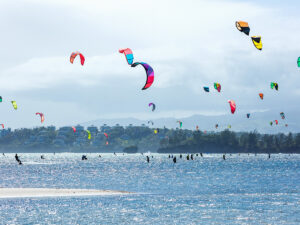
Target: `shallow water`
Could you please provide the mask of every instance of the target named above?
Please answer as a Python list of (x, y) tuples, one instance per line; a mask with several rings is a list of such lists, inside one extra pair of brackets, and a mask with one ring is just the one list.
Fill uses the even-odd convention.
[(30, 198), (0, 199), (0, 224), (300, 224), (300, 155), (272, 155), (270, 160), (266, 155), (227, 155), (225, 162), (220, 154), (204, 155), (203, 159), (194, 155), (194, 160), (179, 159), (178, 154), (176, 165), (166, 155), (152, 154), (154, 158), (147, 164), (145, 155), (102, 154), (100, 159), (97, 154), (87, 154), (88, 161), (81, 161), (81, 154), (65, 153), (61, 154), (44, 154), (45, 160), (40, 159), (40, 154), (20, 154), (24, 165), (18, 166), (14, 158), (14, 154), (0, 155), (0, 187), (84, 188), (129, 191), (135, 193), (129, 195), (113, 196)]

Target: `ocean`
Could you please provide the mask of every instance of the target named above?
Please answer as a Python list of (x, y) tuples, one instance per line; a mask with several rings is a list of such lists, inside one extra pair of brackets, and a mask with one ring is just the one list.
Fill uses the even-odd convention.
[[(13, 154), (0, 155), (0, 188), (72, 188), (128, 191), (132, 194), (106, 196), (22, 198), (9, 198), (0, 199), (0, 224), (149, 224), (300, 224), (300, 155), (292, 154), (273, 154), (269, 160), (267, 154), (237, 154), (227, 155), (224, 161), (221, 154), (206, 154), (202, 157), (194, 155), (194, 160), (186, 160), (186, 153), (181, 160), (178, 154), (174, 154), (177, 158), (176, 164), (165, 154), (140, 154), (124, 155), (120, 153), (116, 155), (108, 154), (87, 154), (88, 160), (82, 162), (80, 153), (43, 154), (45, 159), (40, 158), (41, 154), (32, 153), (24, 154), (19, 154), (24, 165), (17, 165)], [(146, 160), (146, 155), (150, 155), (150, 164)]]

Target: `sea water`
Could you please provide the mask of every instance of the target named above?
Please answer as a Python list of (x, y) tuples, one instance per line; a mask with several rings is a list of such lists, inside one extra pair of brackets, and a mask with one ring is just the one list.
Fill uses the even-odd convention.
[[(194, 160), (186, 160), (186, 154), (181, 160), (176, 153), (177, 161), (176, 165), (166, 154), (138, 154), (126, 155), (100, 154), (87, 154), (88, 161), (81, 161), (81, 154), (67, 153), (59, 154), (44, 154), (45, 160), (40, 158), (40, 154), (20, 154), (23, 165), (18, 165), (14, 158), (14, 154), (0, 155), (0, 187), (11, 188), (70, 188), (112, 190), (129, 191), (133, 194), (107, 196), (22, 198), (0, 199), (0, 224), (300, 224), (300, 155), (272, 154), (270, 160), (266, 154), (240, 154), (227, 155), (224, 161), (221, 154), (206, 154), (202, 157), (194, 155)], [(146, 155), (150, 155), (150, 164), (146, 160)]]

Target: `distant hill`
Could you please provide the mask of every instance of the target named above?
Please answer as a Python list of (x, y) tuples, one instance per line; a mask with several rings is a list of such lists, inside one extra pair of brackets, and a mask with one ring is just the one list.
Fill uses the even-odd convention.
[[(293, 133), (300, 132), (299, 126), (295, 123), (292, 123), (290, 118), (297, 118), (297, 114), (291, 115), (284, 120), (281, 119), (279, 115), (270, 115), (270, 113), (260, 112), (252, 113), (249, 119), (246, 118), (246, 115), (226, 115), (214, 116), (194, 115), (189, 117), (183, 118), (167, 118), (151, 119), (154, 123), (154, 125), (148, 124), (148, 120), (141, 120), (134, 118), (99, 119), (79, 124), (86, 127), (87, 126), (93, 125), (98, 127), (104, 124), (111, 126), (118, 124), (122, 126), (127, 126), (130, 124), (137, 126), (144, 124), (147, 126), (156, 128), (163, 128), (164, 126), (168, 128), (174, 128), (178, 127), (177, 121), (179, 120), (183, 122), (183, 129), (196, 129), (196, 125), (198, 125), (200, 130), (213, 131), (218, 131), (226, 129), (231, 124), (231, 131), (253, 131), (255, 130), (261, 133), (277, 133), (281, 132), (286, 133), (291, 132)], [(279, 125), (270, 126), (269, 122), (276, 119), (279, 121)], [(219, 128), (215, 129), (215, 124), (219, 124)], [(285, 123), (288, 123), (288, 127), (285, 127)]]

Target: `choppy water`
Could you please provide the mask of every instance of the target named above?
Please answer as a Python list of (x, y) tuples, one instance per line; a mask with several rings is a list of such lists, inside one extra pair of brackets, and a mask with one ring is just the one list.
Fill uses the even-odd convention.
[(45, 154), (45, 160), (40, 159), (40, 154), (20, 154), (25, 165), (20, 166), (16, 163), (13, 154), (0, 155), (0, 187), (79, 188), (116, 190), (135, 192), (134, 194), (118, 196), (66, 197), (0, 199), (0, 224), (300, 224), (300, 155), (272, 155), (270, 160), (266, 155), (228, 155), (224, 162), (221, 155), (204, 155), (204, 159), (196, 156), (194, 161), (183, 159), (179, 160), (178, 154), (176, 165), (165, 155), (152, 154), (154, 157), (148, 165), (145, 155), (102, 154), (100, 159), (97, 154), (87, 154), (88, 161), (81, 161), (81, 154), (63, 154)]

